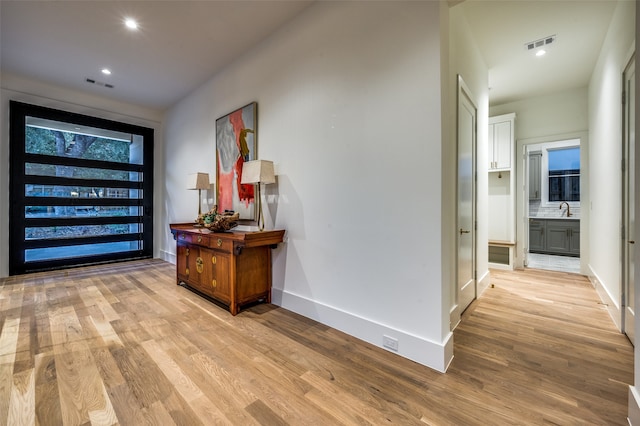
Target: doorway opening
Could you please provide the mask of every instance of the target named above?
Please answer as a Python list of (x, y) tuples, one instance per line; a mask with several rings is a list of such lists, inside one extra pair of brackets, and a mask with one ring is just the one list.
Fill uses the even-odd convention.
[(525, 196), (527, 217), (525, 233), (528, 237), (525, 266), (531, 268), (580, 273), (580, 212), (581, 204), (580, 197), (581, 161), (580, 138), (575, 138), (528, 144), (525, 148), (527, 155), (526, 192)]

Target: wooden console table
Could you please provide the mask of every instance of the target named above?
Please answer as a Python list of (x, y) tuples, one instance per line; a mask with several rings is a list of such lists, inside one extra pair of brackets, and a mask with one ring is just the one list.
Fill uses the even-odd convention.
[(205, 228), (198, 228), (191, 224), (171, 224), (170, 228), (177, 245), (177, 284), (184, 283), (190, 287), (228, 306), (232, 315), (236, 315), (242, 305), (259, 301), (270, 303), (272, 278), (271, 261), (271, 249), (283, 241), (284, 230), (253, 232), (238, 231), (212, 232)]

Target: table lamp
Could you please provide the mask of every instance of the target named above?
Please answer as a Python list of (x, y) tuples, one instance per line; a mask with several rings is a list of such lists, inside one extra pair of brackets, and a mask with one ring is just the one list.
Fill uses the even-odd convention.
[(254, 160), (252, 161), (248, 161), (243, 164), (241, 184), (255, 184), (257, 188), (258, 224), (259, 230), (264, 231), (264, 220), (262, 208), (261, 193), (261, 184), (268, 184), (275, 183), (274, 167), (272, 161), (264, 160)]
[(202, 202), (201, 193), (202, 189), (210, 189), (210, 182), (208, 173), (204, 173), (198, 172), (199, 173), (189, 174), (189, 185), (187, 189), (193, 190), (197, 189), (199, 194), (198, 217), (202, 214), (201, 207)]

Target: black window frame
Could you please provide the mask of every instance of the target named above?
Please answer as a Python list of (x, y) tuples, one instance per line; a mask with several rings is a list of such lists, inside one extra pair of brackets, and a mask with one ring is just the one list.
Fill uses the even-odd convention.
[[(548, 189), (547, 198), (548, 202), (580, 202), (581, 182), (581, 167), (576, 169), (574, 168), (559, 169), (551, 170), (550, 164), (551, 160), (551, 152), (555, 153), (563, 151), (574, 150), (578, 150), (578, 157), (582, 147), (571, 145), (553, 149), (548, 149), (547, 167), (548, 175), (547, 183)], [(570, 166), (576, 166), (572, 162)], [(569, 164), (564, 165), (569, 167)]]
[[(9, 228), (9, 276), (40, 271), (146, 258), (151, 258), (153, 254), (153, 190), (154, 130), (150, 128), (11, 100), (10, 105), (10, 157), (9, 166), (10, 180), (9, 191), (10, 205)], [(26, 175), (25, 164), (31, 162), (82, 167), (99, 168), (142, 173), (142, 182), (89, 179), (74, 180), (80, 185), (136, 189), (142, 190), (142, 199), (92, 199), (90, 204), (98, 206), (135, 206), (141, 209), (141, 215), (128, 217), (25, 218), (26, 207), (31, 205), (46, 206), (83, 206), (87, 204), (87, 199), (47, 197), (29, 197), (25, 195), (25, 184), (49, 184), (53, 182), (64, 183), (65, 178)], [(142, 165), (76, 158), (25, 153), (26, 117), (33, 117), (143, 136)], [(98, 225), (125, 223), (141, 224), (142, 232), (119, 235), (107, 235), (59, 239), (25, 240), (25, 229), (29, 227)], [(106, 243), (117, 241), (142, 241), (142, 249), (76, 257), (25, 262), (25, 249)]]
[(565, 170), (549, 171), (548, 182), (548, 201), (551, 202), (580, 202), (580, 169), (573, 169), (571, 170)]

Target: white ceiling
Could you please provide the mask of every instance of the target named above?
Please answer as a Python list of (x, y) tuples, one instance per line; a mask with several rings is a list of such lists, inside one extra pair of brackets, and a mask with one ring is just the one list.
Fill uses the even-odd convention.
[[(152, 108), (166, 109), (185, 96), (229, 63), (250, 49), (310, 5), (312, 1), (185, 1), (50, 1), (0, 0), (0, 46), (2, 70)], [(495, 104), (587, 85), (615, 6), (616, 0), (529, 1), (525, 0), (468, 0), (455, 6), (463, 8), (473, 34), (489, 69), (490, 101)], [(524, 43), (555, 34), (557, 40), (544, 58), (535, 58), (525, 50)], [(140, 23), (140, 30), (132, 33), (123, 26), (124, 16), (135, 17)], [(113, 85), (113, 89), (85, 82), (87, 78)], [(99, 70), (108, 66), (114, 73), (104, 77)]]
[[(534, 1), (518, 0), (500, 1), (468, 0), (454, 7), (462, 7), (473, 35), (489, 70), (490, 104), (495, 105), (534, 96), (587, 86), (616, 6), (617, 0), (586, 0), (554, 1), (538, 0)], [(539, 58), (525, 50), (525, 43), (543, 38), (555, 34), (558, 39), (548, 48), (545, 56)]]
[[(0, 0), (0, 42), (2, 70), (136, 104), (159, 109), (166, 109), (192, 91), (233, 60), (247, 51), (310, 5), (310, 1), (56, 1)], [(124, 17), (132, 17), (138, 20), (141, 28), (136, 32), (128, 31), (123, 24)], [(113, 85), (113, 89), (87, 83), (86, 78)], [(112, 76), (103, 76), (100, 70), (105, 67), (112, 69)]]

